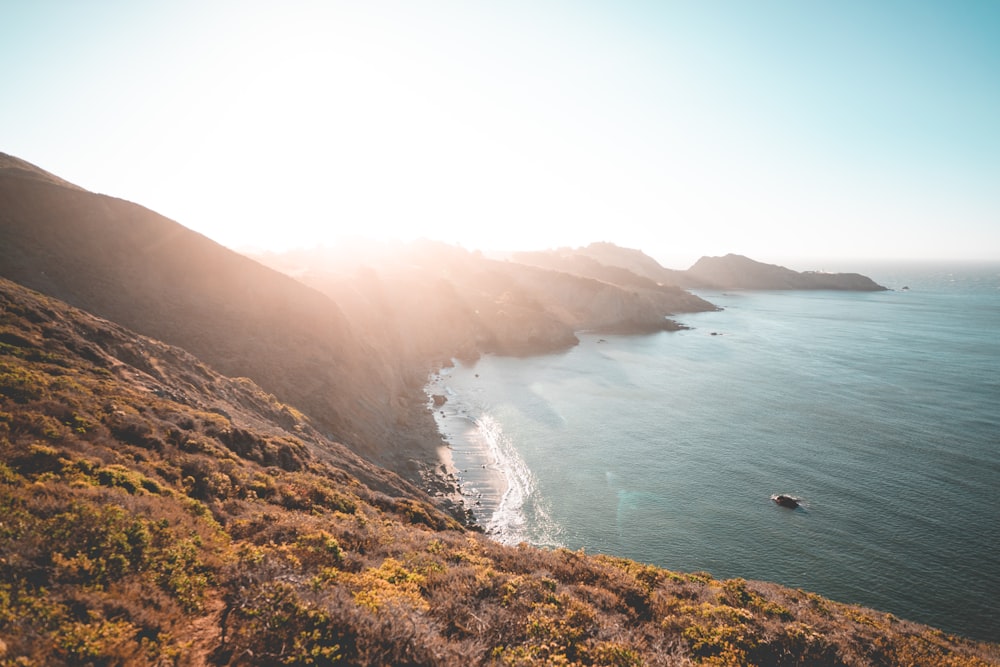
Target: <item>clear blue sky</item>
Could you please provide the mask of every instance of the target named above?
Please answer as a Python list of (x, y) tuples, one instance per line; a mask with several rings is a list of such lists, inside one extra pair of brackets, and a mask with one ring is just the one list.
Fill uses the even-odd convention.
[(333, 241), (343, 235), (439, 239), (472, 248), (532, 249), (605, 240), (644, 250), (676, 267), (706, 255), (739, 252), (765, 261), (823, 258), (938, 258), (1000, 259), (1000, 0), (825, 0), (550, 1), (230, 1), (0, 0), (0, 148), (91, 190), (137, 201), (230, 246), (283, 247)]

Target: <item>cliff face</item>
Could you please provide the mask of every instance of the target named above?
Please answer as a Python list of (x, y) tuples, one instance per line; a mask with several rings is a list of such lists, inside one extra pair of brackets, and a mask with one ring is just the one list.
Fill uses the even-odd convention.
[(577, 343), (572, 327), (551, 315), (532, 295), (512, 282), (501, 265), (455, 247), (438, 243), (423, 242), (411, 244), (381, 244), (333, 249), (318, 249), (258, 257), (260, 261), (287, 273), (332, 298), (340, 305), (353, 327), (379, 346), (395, 350), (399, 364), (426, 379), (427, 371), (455, 357), (471, 359), (488, 352), (517, 353), (536, 353), (562, 349)]
[(559, 270), (550, 270), (525, 266), (514, 271), (514, 279), (520, 284), (528, 286), (556, 311), (560, 317), (577, 329), (626, 333), (642, 333), (679, 329), (681, 325), (666, 316), (681, 312), (694, 312), (714, 309), (714, 307), (694, 297), (700, 303), (690, 304), (671, 289), (657, 286), (633, 286), (616, 284), (593, 278), (572, 274)]

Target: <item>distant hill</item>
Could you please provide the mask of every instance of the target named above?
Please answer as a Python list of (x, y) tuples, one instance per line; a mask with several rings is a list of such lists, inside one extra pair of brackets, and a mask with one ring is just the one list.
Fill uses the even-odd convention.
[(760, 262), (733, 253), (722, 257), (703, 257), (687, 270), (677, 270), (665, 268), (640, 250), (619, 247), (610, 243), (602, 242), (575, 249), (566, 248), (538, 253), (520, 253), (514, 256), (515, 260), (555, 268), (584, 275), (611, 277), (612, 273), (625, 271), (634, 276), (639, 276), (653, 283), (687, 289), (837, 290), (861, 291), (881, 291), (887, 289), (868, 278), (856, 273), (799, 272), (780, 266)]
[(664, 267), (640, 250), (620, 247), (614, 244), (606, 242), (596, 242), (573, 251), (577, 254), (588, 257), (608, 266), (622, 267), (632, 272), (645, 277), (657, 283), (687, 288), (692, 286), (686, 278), (684, 272)]
[(854, 273), (797, 272), (784, 267), (761, 263), (740, 255), (729, 254), (722, 257), (703, 257), (686, 271), (687, 275), (708, 286), (729, 289), (807, 290), (883, 291), (887, 289), (865, 276)]
[[(626, 249), (604, 243), (591, 245), (577, 251), (521, 252), (513, 254), (512, 259), (517, 262), (590, 278), (635, 292), (640, 291), (658, 302), (660, 310), (672, 314), (699, 312), (717, 309), (712, 304), (676, 286), (676, 272), (664, 268), (640, 251)], [(591, 252), (599, 247), (605, 252)]]
[[(226, 378), (189, 353), (0, 278), (0, 663), (15, 665), (152, 665), (203, 666), (354, 665), (659, 665), (980, 666), (1000, 664), (1000, 645), (967, 641), (890, 615), (764, 582), (715, 579), (704, 573), (679, 573), (614, 557), (498, 544), (440, 512), (423, 491), (327, 438), (309, 417), (245, 378)], [(257, 335), (234, 329), (233, 338)]]
[(587, 275), (551, 264), (533, 266), (522, 262), (498, 261), (445, 244), (425, 241), (405, 244), (359, 244), (335, 249), (304, 250), (258, 256), (259, 261), (295, 277), (334, 299), (355, 328), (371, 340), (400, 351), (405, 359), (446, 362), (452, 357), (474, 358), (483, 353), (527, 354), (562, 349), (577, 343), (575, 332), (583, 330), (633, 333), (674, 330), (682, 326), (671, 316), (716, 308), (707, 302), (677, 288), (662, 287), (619, 268), (615, 277)]

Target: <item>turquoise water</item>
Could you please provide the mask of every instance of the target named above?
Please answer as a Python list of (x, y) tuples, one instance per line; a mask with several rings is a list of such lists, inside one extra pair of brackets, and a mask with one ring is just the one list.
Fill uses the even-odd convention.
[[(580, 345), (564, 353), (527, 358), (485, 357), (472, 366), (456, 366), (437, 379), (451, 399), (438, 416), (482, 521), (497, 539), (614, 554), (683, 571), (709, 571), (713, 576), (768, 580), (879, 609), (967, 636), (997, 640), (1000, 630), (1000, 266), (901, 266), (858, 269), (894, 291), (874, 293), (818, 292), (700, 292), (723, 311), (680, 317), (692, 330), (643, 336), (582, 336)], [(787, 510), (768, 500), (773, 493), (789, 493), (805, 500), (801, 509)], [(487, 475), (492, 469), (506, 474), (499, 482)]]

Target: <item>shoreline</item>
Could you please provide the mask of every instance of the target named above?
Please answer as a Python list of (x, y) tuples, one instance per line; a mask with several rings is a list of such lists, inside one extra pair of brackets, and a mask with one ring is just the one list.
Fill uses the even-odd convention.
[(440, 469), (454, 490), (454, 496), (450, 500), (467, 517), (468, 525), (496, 538), (499, 533), (495, 527), (495, 517), (510, 489), (510, 483), (501, 463), (480, 431), (475, 420), (450, 400), (450, 390), (445, 384), (448, 369), (444, 368), (431, 374), (424, 389), (429, 401), (429, 407), (443, 443), (437, 449)]

